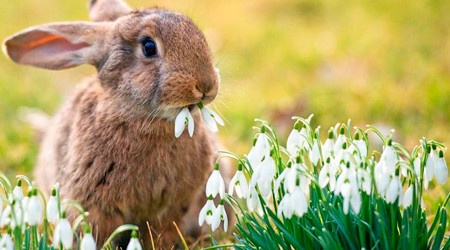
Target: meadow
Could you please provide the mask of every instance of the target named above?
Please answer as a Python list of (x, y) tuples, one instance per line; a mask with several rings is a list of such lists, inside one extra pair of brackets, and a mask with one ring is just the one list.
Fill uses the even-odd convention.
[[(161, 1), (128, 0), (132, 7), (160, 6), (179, 11), (191, 17), (206, 34), (222, 77), (221, 92), (213, 107), (227, 122), (220, 132), (224, 146), (239, 154), (247, 153), (253, 133), (254, 118), (262, 118), (271, 122), (285, 138), (292, 128), (292, 115), (305, 116), (314, 113), (313, 123), (326, 129), (351, 118), (353, 125), (364, 126), (371, 123), (386, 132), (390, 129), (396, 129), (394, 139), (410, 149), (423, 137), (450, 145), (450, 14), (450, 1), (379, 1), (247, 0), (209, 1), (205, 0)], [(74, 69), (54, 72), (16, 65), (2, 55), (0, 62), (0, 171), (12, 177), (18, 174), (31, 174), (38, 150), (36, 135), (30, 126), (21, 120), (18, 114), (21, 107), (33, 107), (52, 115), (80, 79), (95, 72), (92, 67), (84, 66)], [(39, 1), (23, 0), (12, 1), (1, 0), (0, 37), (2, 39), (24, 28), (38, 24), (56, 21), (87, 20), (87, 0), (43, 0)], [(425, 196), (427, 206), (432, 208), (442, 201), (450, 191), (450, 181), (443, 188), (431, 185)], [(450, 154), (448, 150), (444, 153), (448, 163)]]

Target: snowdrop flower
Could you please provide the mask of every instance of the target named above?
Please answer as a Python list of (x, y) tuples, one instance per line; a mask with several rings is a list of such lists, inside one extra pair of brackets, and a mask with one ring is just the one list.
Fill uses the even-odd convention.
[(392, 144), (392, 140), (389, 140), (387, 145), (381, 155), (380, 160), (374, 167), (375, 181), (378, 193), (384, 197), (387, 191), (390, 182), (392, 177), (396, 172), (396, 167), (398, 159), (398, 156)]
[(250, 187), (248, 196), (246, 200), (247, 206), (249, 212), (257, 211), (260, 214), (262, 214), (262, 206), (260, 201), (259, 198), (257, 190), (255, 188), (251, 188)]
[(349, 163), (347, 162), (346, 166), (341, 174), (338, 178), (335, 191), (334, 189), (335, 194), (341, 194), (343, 198), (343, 210), (345, 214), (348, 214), (349, 206), (351, 206), (354, 212), (359, 213), (361, 206), (361, 199), (357, 182), (357, 178), (355, 169), (351, 167)]
[(10, 235), (6, 233), (3, 233), (0, 242), (0, 249), (5, 250), (14, 250), (14, 245), (12, 239)]
[(11, 207), (9, 204), (5, 209), (1, 215), (0, 220), (0, 227), (2, 228), (9, 224), (11, 221)]
[(272, 183), (274, 180), (276, 172), (276, 165), (275, 160), (271, 157), (266, 157), (259, 168), (260, 172), (257, 181), (258, 187), (261, 194), (263, 198), (267, 198), (271, 195), (272, 187)]
[(351, 147), (355, 147), (356, 150), (357, 148), (358, 156), (359, 154), (361, 160), (365, 160), (367, 156), (367, 144), (364, 140), (359, 138), (359, 134), (358, 132), (355, 136), (355, 140), (353, 140), (353, 145), (352, 143)]
[(436, 146), (434, 145), (432, 145), (432, 150), (429, 148), (427, 149), (428, 155), (425, 166), (424, 171), (426, 173), (426, 177), (428, 181), (431, 181), (433, 177), (435, 174), (435, 169), (438, 158), (438, 156), (436, 152)]
[(414, 185), (410, 185), (405, 192), (401, 203), (404, 209), (408, 208), (412, 203), (413, 197), (413, 189)]
[(193, 136), (194, 128), (194, 121), (192, 116), (190, 113), (189, 109), (187, 107), (183, 107), (177, 116), (175, 120), (175, 136), (176, 138), (180, 137), (184, 130), (187, 124), (188, 128), (188, 132), (191, 138)]
[(259, 133), (254, 145), (250, 151), (247, 157), (251, 166), (252, 170), (258, 167), (261, 162), (263, 158), (268, 157), (270, 156), (270, 152), (271, 148), (269, 142), (268, 136), (265, 134), (265, 130), (263, 126), (261, 129), (261, 133)]
[(90, 228), (89, 228), (86, 230), (81, 242), (80, 250), (96, 250), (96, 243), (92, 234)]
[(398, 175), (393, 175), (392, 177), (391, 175), (390, 181), (387, 187), (387, 189), (385, 195), (385, 199), (387, 203), (394, 203), (400, 196), (402, 189), (400, 179)]
[(213, 197), (211, 196), (209, 196), (207, 201), (203, 208), (200, 211), (198, 219), (198, 222), (200, 226), (204, 224), (205, 222), (209, 225), (211, 225), (212, 221), (213, 214), (216, 209), (216, 208), (213, 201)]
[(213, 132), (218, 132), (218, 129), (217, 124), (224, 126), (224, 122), (223, 121), (217, 113), (210, 109), (206, 107), (205, 108), (201, 102), (197, 104), (201, 111), (202, 116), (206, 126), (209, 129)]
[(315, 137), (312, 148), (310, 152), (310, 158), (312, 163), (313, 163), (316, 167), (319, 162), (320, 158), (321, 160), (321, 155), (319, 147), (319, 140), (316, 138)]
[(303, 126), (300, 130), (301, 123), (300, 122), (296, 122), (294, 126), (294, 128), (289, 135), (287, 139), (286, 148), (288, 152), (292, 157), (296, 157), (297, 156), (299, 151), (308, 145), (307, 140), (307, 132), (305, 128)]
[(137, 232), (135, 231), (133, 231), (131, 235), (131, 238), (127, 247), (126, 250), (142, 250), (142, 247), (140, 242), (137, 236)]
[(448, 175), (448, 168), (445, 159), (443, 155), (443, 150), (439, 151), (439, 157), (437, 160), (435, 167), (435, 176), (438, 183), (442, 185), (443, 184), (447, 181)]
[(280, 218), (282, 213), (286, 218), (290, 218), (294, 215), (301, 217), (308, 211), (308, 202), (306, 198), (306, 196), (303, 190), (297, 185), (294, 189), (292, 193), (286, 193), (282, 200), (280, 202), (278, 209), (278, 215)]
[(249, 186), (245, 176), (242, 170), (242, 164), (239, 164), (238, 169), (235, 174), (232, 178), (230, 182), (228, 193), (229, 195), (233, 195), (233, 191), (235, 191), (238, 198), (246, 198), (248, 193)]
[(336, 182), (336, 178), (337, 168), (330, 164), (330, 158), (328, 157), (325, 164), (324, 165), (320, 171), (319, 175), (319, 179), (318, 179), (320, 188), (324, 188), (328, 183), (330, 186), (330, 191), (334, 191), (335, 190)]
[(372, 187), (372, 181), (371, 172), (369, 168), (363, 169), (365, 168), (358, 168), (357, 171), (357, 176), (358, 180), (359, 188), (367, 194), (370, 195)]
[(219, 170), (219, 165), (217, 162), (215, 168), (207, 181), (206, 188), (206, 196), (208, 197), (212, 196), (213, 198), (217, 196), (218, 193), (222, 199), (223, 198), (225, 193), (225, 184), (222, 176)]
[(333, 151), (335, 156), (339, 155), (339, 154), (343, 149), (343, 144), (346, 143), (345, 131), (344, 127), (341, 127), (339, 134), (334, 145)]
[(13, 190), (13, 195), (14, 199), (17, 199), (15, 200), (21, 201), (23, 198), (23, 191), (21, 186), (21, 182), (23, 181), (19, 180), (18, 180), (17, 184)]
[(53, 245), (55, 248), (59, 248), (59, 244), (61, 243), (65, 249), (72, 249), (72, 244), (73, 238), (71, 226), (64, 213), (61, 219), (59, 219), (58, 223), (55, 228), (53, 238)]
[(218, 228), (221, 222), (222, 220), (223, 222), (224, 231), (226, 232), (228, 227), (228, 219), (223, 203), (225, 201), (221, 200), (219, 205), (218, 206), (213, 212), (211, 226), (211, 230), (214, 231)]
[(323, 159), (327, 159), (329, 158), (331, 159), (334, 147), (334, 141), (333, 136), (334, 138), (333, 129), (330, 129), (328, 133), (328, 136), (322, 147), (322, 149)]
[(55, 225), (59, 217), (58, 207), (56, 194), (56, 190), (54, 189), (52, 189), (52, 194), (47, 202), (46, 213), (47, 220), (51, 223)]
[(32, 193), (25, 207), (26, 211), (25, 210), (26, 221), (29, 225), (34, 226), (39, 225), (42, 221), (42, 216), (43, 212), (42, 205), (37, 195), (37, 189), (34, 189), (30, 192)]

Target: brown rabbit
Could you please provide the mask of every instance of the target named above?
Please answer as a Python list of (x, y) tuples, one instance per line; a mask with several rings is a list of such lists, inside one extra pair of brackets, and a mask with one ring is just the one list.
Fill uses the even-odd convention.
[[(29, 28), (7, 39), (4, 44), (4, 51), (14, 62), (54, 70), (74, 67), (83, 64), (90, 64), (96, 67), (98, 75), (87, 80), (78, 87), (73, 96), (54, 117), (43, 140), (36, 170), (36, 184), (47, 191), (56, 182), (60, 182), (61, 197), (79, 201), (89, 213), (89, 220), (98, 236), (98, 245), (102, 244), (114, 229), (125, 223), (131, 223), (139, 226), (145, 243), (149, 242), (148, 222), (154, 233), (161, 234), (159, 246), (169, 248), (179, 239), (172, 222), (179, 224), (191, 206), (198, 206), (194, 201), (197, 194), (202, 191), (215, 159), (215, 140), (202, 123), (200, 114), (195, 104), (201, 101), (206, 105), (215, 99), (219, 86), (219, 77), (213, 63), (211, 54), (203, 34), (189, 18), (181, 14), (158, 8), (131, 11), (129, 7), (120, 0), (91, 0), (90, 18), (97, 22), (68, 22), (52, 23)], [(185, 130), (180, 138), (174, 137), (174, 118), (185, 105), (189, 107), (195, 121), (195, 131), (192, 139)], [(125, 247), (129, 240), (125, 238), (116, 242), (117, 246)]]

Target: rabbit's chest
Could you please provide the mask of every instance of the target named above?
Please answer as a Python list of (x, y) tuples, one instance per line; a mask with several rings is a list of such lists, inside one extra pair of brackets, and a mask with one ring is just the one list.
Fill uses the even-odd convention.
[[(134, 133), (124, 129), (109, 136), (102, 135), (95, 138), (85, 138), (82, 145), (86, 145), (86, 140), (90, 141), (89, 147), (80, 148), (77, 156), (71, 164), (77, 174), (72, 175), (73, 184), (80, 187), (73, 195), (76, 200), (86, 200), (81, 203), (91, 203), (100, 201), (109, 206), (114, 203), (125, 217), (139, 217), (158, 216), (168, 209), (181, 209), (189, 205), (195, 193), (203, 186), (213, 164), (212, 154), (212, 148), (206, 135), (197, 133), (194, 137), (183, 136), (177, 139), (158, 137), (146, 134)], [(81, 181), (83, 177), (89, 176), (89, 182)]]

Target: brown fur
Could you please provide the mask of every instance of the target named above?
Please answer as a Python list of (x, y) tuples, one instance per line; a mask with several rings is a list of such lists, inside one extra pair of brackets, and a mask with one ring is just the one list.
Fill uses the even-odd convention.
[[(195, 120), (195, 132), (191, 139), (186, 131), (177, 139), (174, 135), (174, 119), (181, 108), (198, 102), (209, 103), (214, 99), (218, 91), (219, 79), (213, 65), (211, 55), (204, 36), (190, 19), (180, 14), (161, 9), (151, 9), (129, 12), (129, 6), (118, 0), (107, 2), (112, 15), (108, 15), (103, 6), (105, 1), (91, 1), (91, 17), (97, 21), (112, 21), (95, 23), (81, 22), (48, 24), (27, 29), (6, 40), (4, 50), (15, 62), (50, 69), (62, 69), (87, 63), (97, 67), (98, 75), (87, 80), (77, 88), (74, 95), (55, 116), (43, 140), (36, 170), (36, 184), (48, 191), (55, 182), (60, 182), (62, 197), (79, 201), (89, 213), (89, 219), (98, 235), (99, 247), (116, 227), (125, 223), (140, 225), (142, 237), (148, 245), (149, 241), (146, 223), (158, 234), (162, 234), (160, 247), (170, 247), (179, 239), (172, 222), (179, 224), (198, 194), (202, 191), (213, 164), (216, 147), (214, 139), (201, 122), (200, 112), (195, 107), (192, 112)], [(151, 37), (157, 43), (158, 57), (148, 59), (143, 55), (140, 40), (144, 36)], [(127, 241), (117, 243), (126, 247)]]

